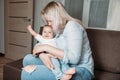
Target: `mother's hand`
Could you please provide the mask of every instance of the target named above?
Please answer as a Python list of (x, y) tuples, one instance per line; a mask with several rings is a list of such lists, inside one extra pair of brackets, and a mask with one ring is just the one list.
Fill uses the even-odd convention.
[(43, 49), (44, 45), (38, 45), (40, 46), (36, 46), (33, 50), (33, 55), (37, 54), (35, 53), (43, 52)]
[(52, 55), (44, 53), (41, 53), (39, 56), (40, 60), (41, 59), (45, 66), (49, 68), (49, 69), (53, 69), (54, 67), (52, 63), (50, 58), (53, 57)]

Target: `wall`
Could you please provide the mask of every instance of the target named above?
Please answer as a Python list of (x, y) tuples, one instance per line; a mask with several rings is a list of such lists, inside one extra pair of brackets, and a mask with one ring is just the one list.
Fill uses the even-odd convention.
[(0, 0), (0, 53), (4, 53), (4, 0)]

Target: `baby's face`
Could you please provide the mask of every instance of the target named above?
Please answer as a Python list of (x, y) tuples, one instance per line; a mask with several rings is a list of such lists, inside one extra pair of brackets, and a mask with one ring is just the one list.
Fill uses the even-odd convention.
[(45, 26), (43, 29), (42, 33), (42, 37), (46, 39), (51, 39), (55, 36), (54, 35), (52, 28), (48, 26)]

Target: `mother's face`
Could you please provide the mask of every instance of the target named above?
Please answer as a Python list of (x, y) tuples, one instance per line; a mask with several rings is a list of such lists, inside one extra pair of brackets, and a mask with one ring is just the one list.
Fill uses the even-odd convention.
[(53, 27), (53, 20), (51, 16), (47, 16), (45, 17), (46, 19), (47, 25), (49, 25)]
[(52, 10), (50, 11), (44, 15), (48, 26), (49, 24), (53, 29), (54, 33), (57, 33), (58, 32), (58, 28), (59, 24), (60, 20), (59, 22), (60, 18), (59, 20), (60, 17), (57, 11)]
[(50, 15), (46, 15), (48, 16), (45, 16), (45, 18), (48, 26), (49, 24), (53, 29), (54, 33), (58, 32), (57, 31), (57, 25), (56, 21), (57, 21), (55, 16)]

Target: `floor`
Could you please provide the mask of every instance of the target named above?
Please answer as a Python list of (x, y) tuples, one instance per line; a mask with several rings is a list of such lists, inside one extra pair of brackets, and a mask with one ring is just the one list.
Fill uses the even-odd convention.
[(3, 80), (3, 68), (4, 64), (5, 64), (12, 61), (13, 60), (3, 57), (5, 56), (0, 54), (0, 80)]

